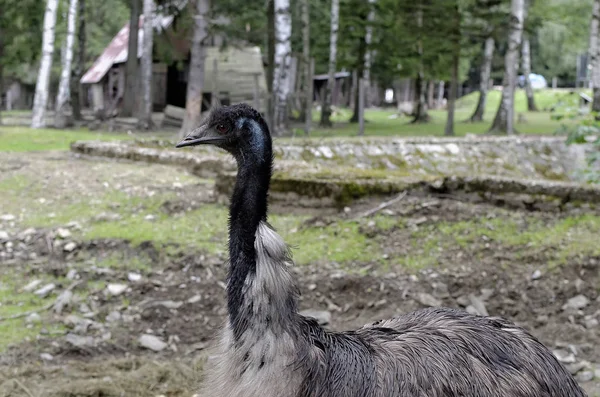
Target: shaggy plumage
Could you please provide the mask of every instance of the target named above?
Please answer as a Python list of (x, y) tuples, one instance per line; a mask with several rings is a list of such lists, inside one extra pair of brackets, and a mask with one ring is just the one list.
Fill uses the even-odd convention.
[(178, 147), (209, 143), (226, 150), (234, 156), (238, 164), (238, 174), (230, 206), (229, 237), (230, 269), (227, 288), (228, 317), (218, 349), (206, 370), (203, 396), (220, 397), (582, 397), (586, 394), (550, 351), (527, 331), (502, 318), (474, 316), (462, 311), (444, 308), (425, 309), (387, 320), (375, 322), (355, 331), (337, 333), (324, 330), (315, 320), (297, 314), (298, 288), (289, 271), (292, 262), (287, 245), (267, 222), (267, 197), (272, 170), (272, 143), (267, 125), (259, 113), (247, 104), (216, 108), (200, 127), (179, 143)]

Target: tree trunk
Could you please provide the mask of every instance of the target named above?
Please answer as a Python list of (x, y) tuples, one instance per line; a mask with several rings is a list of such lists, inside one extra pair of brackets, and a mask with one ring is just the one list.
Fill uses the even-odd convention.
[(55, 127), (61, 129), (65, 128), (70, 123), (65, 112), (70, 96), (71, 72), (73, 53), (74, 38), (76, 26), (76, 22), (77, 6), (78, 0), (70, 0), (69, 2), (67, 22), (67, 34), (65, 40), (64, 55), (62, 59), (62, 68), (59, 85), (58, 92), (56, 99), (55, 110)]
[(329, 73), (328, 80), (323, 97), (320, 126), (327, 127), (331, 127), (332, 123), (330, 118), (331, 114), (331, 109), (332, 91), (335, 84), (336, 61), (337, 57), (337, 40), (339, 20), (339, 0), (332, 0), (331, 13), (330, 43), (329, 66)]
[(153, 128), (152, 115), (153, 106), (152, 87), (153, 48), (153, 30), (154, 8), (154, 0), (143, 0), (143, 46), (141, 64), (141, 81), (143, 100), (140, 114), (138, 122), (139, 129), (148, 130)]
[(436, 107), (437, 108), (439, 109), (442, 108), (443, 101), (445, 88), (445, 81), (440, 81), (438, 85), (438, 93)]
[(86, 35), (85, 20), (85, 0), (79, 0), (79, 8), (78, 15), (79, 19), (78, 36), (78, 50), (76, 63), (73, 78), (71, 82), (71, 93), (72, 115), (73, 119), (78, 121), (82, 119), (81, 111), (82, 103), (82, 94), (80, 81), (82, 77), (85, 64)]
[(517, 77), (517, 71), (519, 52), (518, 50), (522, 40), (522, 36), (524, 15), (524, 0), (511, 0), (511, 25), (509, 30), (508, 47), (505, 57), (505, 70), (503, 84), (502, 99), (493, 123), (488, 133), (504, 133), (510, 135), (515, 134), (514, 125), (514, 95)]
[(434, 108), (435, 84), (434, 80), (429, 80), (428, 84), (427, 93), (427, 105), (429, 109), (433, 109)]
[(374, 5), (376, 0), (368, 0), (369, 6), (369, 12), (367, 17), (367, 21), (365, 37), (366, 48), (364, 66), (363, 78), (364, 82), (365, 100), (365, 107), (369, 107), (373, 106), (371, 75), (371, 68), (373, 53), (371, 47), (373, 32), (373, 25), (375, 17), (375, 9)]
[(459, 77), (461, 42), (461, 15), (459, 9), (458, 3), (456, 2), (453, 10), (454, 22), (453, 40), (454, 44), (452, 62), (452, 70), (450, 91), (448, 100), (447, 115), (447, 119), (444, 134), (446, 136), (455, 136), (454, 128), (455, 104), (458, 97)]
[(592, 18), (590, 26), (590, 33), (588, 55), (589, 60), (590, 58), (591, 70), (591, 78), (593, 93), (592, 112), (600, 113), (600, 44), (598, 34), (599, 36), (600, 24), (600, 0), (594, 0), (592, 14)]
[(3, 72), (3, 67), (4, 45), (3, 32), (1, 24), (0, 25), (0, 125), (2, 125), (2, 118), (1, 116), (3, 108), (3, 104), (2, 97), (4, 93)]
[(530, 76), (531, 70), (530, 45), (529, 39), (526, 35), (523, 37), (522, 48), (522, 68), (523, 74), (525, 78), (525, 88), (527, 100), (528, 111), (538, 111), (538, 110), (535, 104), (533, 88), (532, 88)]
[(485, 42), (483, 59), (480, 72), (479, 94), (479, 98), (477, 106), (473, 114), (470, 118), (470, 122), (479, 122), (483, 121), (483, 117), (485, 110), (487, 95), (489, 88), (489, 78), (490, 80), (492, 62), (495, 44), (495, 41), (493, 37), (488, 37)]
[(275, 99), (273, 90), (273, 86), (275, 65), (275, 21), (274, 0), (267, 0), (267, 51), (268, 63), (266, 72), (267, 88), (269, 95), (267, 102), (267, 122), (271, 131), (274, 131), (274, 113)]
[(201, 116), (203, 92), (206, 51), (204, 41), (207, 36), (207, 22), (206, 17), (209, 10), (209, 4), (208, 0), (196, 0), (196, 13), (194, 17), (194, 31), (192, 41), (191, 54), (186, 97), (186, 107), (184, 119), (180, 132), (180, 137), (184, 137), (194, 128), (198, 125)]
[(291, 25), (290, 0), (274, 0), (275, 26), (275, 65), (273, 83), (273, 93), (275, 98), (274, 117), (274, 134), (279, 136), (287, 127), (287, 109), (290, 87), (291, 46)]
[[(364, 74), (364, 69), (365, 65), (364, 61), (367, 49), (366, 40), (364, 35), (359, 38), (359, 43), (357, 57), (356, 72), (356, 83), (354, 87), (354, 91), (353, 96), (354, 101), (353, 106), (354, 104), (353, 114), (349, 121), (351, 123), (359, 123), (360, 107), (360, 100), (359, 96), (360, 86), (359, 81), (363, 78)], [(363, 15), (362, 18), (365, 22), (368, 15)]]
[(426, 97), (425, 98), (426, 84), (424, 76), (423, 51), (422, 33), (423, 23), (423, 15), (422, 4), (419, 2), (419, 8), (417, 12), (417, 23), (419, 30), (417, 42), (417, 47), (419, 59), (416, 92), (417, 104), (412, 123), (426, 123), (430, 121), (430, 118), (427, 112)]
[(120, 111), (121, 116), (127, 117), (131, 117), (134, 115), (136, 104), (136, 97), (138, 86), (138, 43), (139, 21), (140, 10), (139, 3), (140, 0), (131, 0), (131, 7), (129, 27), (128, 50), (128, 56), (126, 65), (125, 86), (123, 101)]
[(302, 47), (303, 51), (304, 79), (304, 92), (303, 105), (301, 111), (300, 119), (305, 121), (305, 134), (308, 135), (312, 119), (312, 99), (309, 94), (312, 91), (308, 88), (313, 84), (311, 75), (310, 74), (311, 63), (310, 48), (310, 19), (309, 0), (301, 0), (302, 31), (303, 45)]
[(36, 86), (34, 100), (31, 128), (43, 128), (45, 125), (45, 117), (48, 98), (48, 94), (54, 47), (56, 16), (58, 0), (47, 0), (47, 4), (44, 18), (42, 48), (42, 54)]

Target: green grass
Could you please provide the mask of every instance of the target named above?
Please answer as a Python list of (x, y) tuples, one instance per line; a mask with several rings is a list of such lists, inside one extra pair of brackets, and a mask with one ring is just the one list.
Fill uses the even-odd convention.
[[(430, 110), (431, 122), (423, 124), (411, 124), (409, 117), (389, 118), (397, 113), (394, 109), (379, 110), (371, 109), (365, 111), (365, 136), (442, 136), (447, 118), (446, 110)], [(558, 89), (545, 89), (535, 91), (536, 104), (541, 111), (537, 112), (528, 112), (525, 94), (523, 90), (517, 90), (515, 97), (515, 114), (521, 113), (526, 117), (527, 123), (516, 124), (517, 130), (522, 134), (552, 134), (561, 126), (561, 122), (551, 119), (551, 113), (543, 110), (561, 103), (565, 106), (576, 106), (578, 99), (578, 93), (570, 94), (570, 90)], [(476, 106), (479, 96), (479, 92), (474, 92), (461, 98), (456, 104), (455, 125), (455, 132), (457, 136), (463, 136), (467, 134), (481, 134), (487, 132), (500, 103), (501, 92), (493, 90), (488, 93), (484, 118), (484, 122), (472, 123), (464, 122), (470, 117)], [(341, 109), (333, 117), (334, 127), (326, 129), (318, 127), (319, 112), (313, 112), (314, 128), (310, 136), (319, 137), (356, 136), (358, 132), (358, 124), (351, 124), (347, 122), (353, 113), (350, 109)], [(301, 127), (295, 129), (295, 135), (301, 136), (304, 134)]]
[(93, 132), (82, 130), (33, 129), (24, 127), (14, 127), (0, 126), (0, 151), (9, 152), (25, 152), (36, 151), (59, 150), (68, 150), (71, 143), (78, 140), (100, 140), (104, 141), (111, 140), (118, 140), (133, 139), (125, 134), (120, 134)]
[[(0, 317), (8, 317), (28, 312), (41, 310), (44, 306), (52, 302), (53, 296), (44, 299), (40, 299), (32, 293), (19, 291), (29, 280), (15, 274), (4, 274), (0, 282)], [(0, 351), (2, 351), (11, 344), (15, 344), (27, 340), (34, 341), (37, 336), (43, 328), (51, 332), (55, 332), (64, 329), (63, 325), (55, 324), (49, 324), (44, 321), (33, 324), (27, 324), (25, 317), (24, 318), (8, 319), (0, 322)], [(45, 314), (42, 310), (39, 313), (43, 320)]]

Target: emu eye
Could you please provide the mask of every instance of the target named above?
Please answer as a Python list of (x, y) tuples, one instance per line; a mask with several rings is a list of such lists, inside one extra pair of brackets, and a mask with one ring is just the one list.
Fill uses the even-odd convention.
[(219, 124), (216, 126), (216, 130), (220, 133), (223, 134), (227, 132), (227, 128), (225, 124)]

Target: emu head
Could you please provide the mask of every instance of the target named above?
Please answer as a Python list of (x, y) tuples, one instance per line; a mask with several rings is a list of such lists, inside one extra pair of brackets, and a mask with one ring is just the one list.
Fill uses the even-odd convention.
[(250, 158), (267, 160), (271, 155), (271, 136), (267, 125), (264, 119), (257, 110), (243, 103), (230, 106), (223, 106), (213, 109), (199, 127), (193, 130), (189, 135), (176, 145), (177, 148), (206, 144), (211, 144), (225, 150), (233, 155), (238, 161)]

